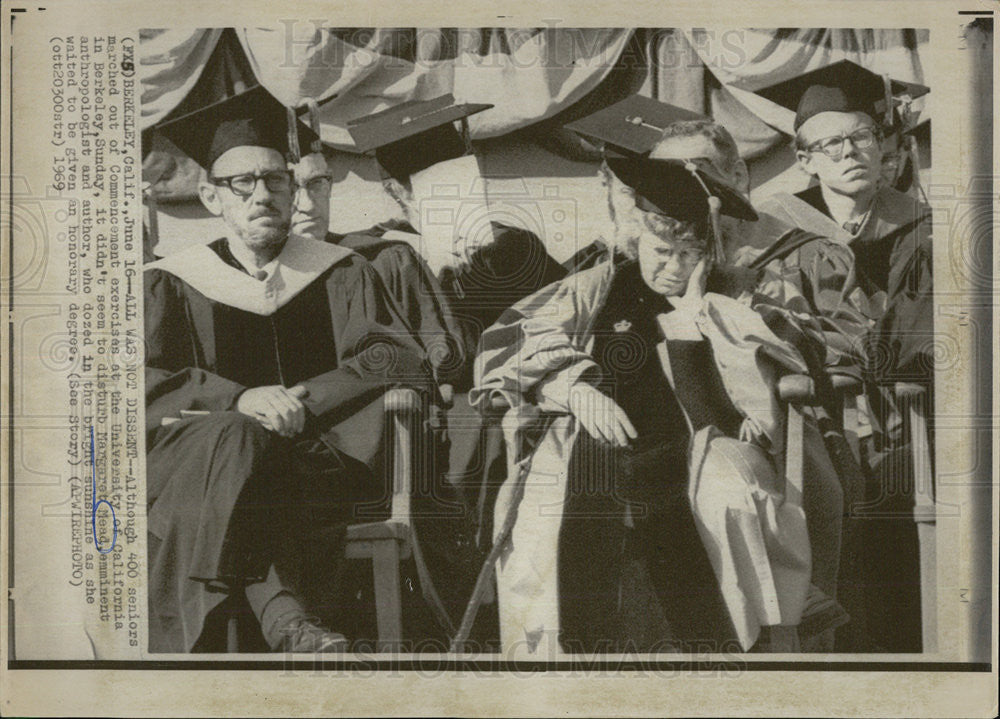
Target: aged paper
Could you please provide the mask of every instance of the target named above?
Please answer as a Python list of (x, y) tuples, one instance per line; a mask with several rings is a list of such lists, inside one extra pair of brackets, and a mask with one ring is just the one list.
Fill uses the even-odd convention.
[[(519, 2), (452, 8), (420, 3), (248, 2), (234, 7), (145, 2), (58, 1), (4, 7), (2, 244), (3, 334), (3, 511), (2, 708), (8, 715), (548, 715), (695, 715), (996, 716), (996, 696), (996, 387), (996, 177), (994, 3), (987, 2), (695, 3), (617, 5), (576, 2), (541, 7)], [(749, 198), (756, 207), (774, 195), (806, 189), (790, 143), (792, 113), (756, 95), (783, 62), (805, 71), (847, 57), (931, 89), (912, 105), (926, 132), (913, 142), (920, 190), (933, 212), (933, 457), (917, 458), (919, 546), (899, 562), (917, 562), (919, 606), (871, 616), (912, 618), (920, 649), (895, 653), (881, 644), (864, 653), (829, 646), (820, 652), (747, 653), (739, 642), (572, 653), (543, 616), (529, 640), (448, 646), (461, 621), (465, 595), (450, 604), (452, 632), (403, 645), (387, 640), (385, 605), (367, 607), (372, 634), (339, 653), (275, 651), (219, 633), (230, 645), (158, 646), (151, 620), (164, 587), (150, 587), (163, 535), (151, 549), (146, 455), (163, 435), (147, 427), (150, 355), (160, 351), (144, 319), (144, 264), (226, 235), (227, 226), (198, 203), (198, 168), (152, 130), (225, 94), (205, 78), (260, 82), (283, 104), (296, 105), (309, 95), (327, 104), (319, 127), (332, 170), (331, 232), (346, 236), (399, 214), (372, 160), (356, 152), (348, 122), (409, 100), (445, 94), (496, 107), (468, 120), (482, 175), (458, 199), (459, 222), (482, 215), (535, 232), (558, 264), (613, 227), (594, 158), (560, 154), (557, 119), (588, 98), (643, 94), (732, 123), (749, 170)], [(425, 223), (424, 237), (401, 233), (438, 273), (454, 256), (428, 247), (435, 231)], [(508, 619), (489, 574), (476, 626)], [(557, 543), (544, 490), (536, 511), (532, 541)], [(423, 601), (415, 570), (379, 586)], [(448, 183), (424, 173), (431, 194), (427, 218), (456, 198), (432, 195)], [(374, 451), (369, 437), (341, 429), (344, 452)], [(208, 409), (194, 405), (161, 423), (196, 422)], [(887, 494), (913, 496), (913, 487), (890, 486)], [(555, 559), (542, 577), (555, 585)], [(404, 600), (403, 638), (411, 616)], [(840, 558), (842, 592), (848, 562)]]

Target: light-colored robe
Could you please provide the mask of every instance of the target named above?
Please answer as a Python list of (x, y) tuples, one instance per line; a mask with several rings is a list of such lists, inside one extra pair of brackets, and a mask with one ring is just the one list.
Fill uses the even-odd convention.
[[(558, 540), (567, 486), (569, 459), (582, 426), (569, 412), (569, 392), (575, 382), (594, 367), (592, 324), (605, 299), (614, 271), (612, 263), (605, 263), (550, 286), (514, 306), (512, 323), (499, 323), (484, 334), (471, 401), (485, 412), (493, 398), (502, 397), (511, 408), (504, 419), (510, 473), (497, 498), (495, 529), (499, 532), (512, 505), (516, 505), (517, 517), (496, 571), (503, 652), (537, 658), (559, 654)], [(783, 449), (783, 412), (774, 390), (777, 371), (805, 372), (805, 364), (792, 346), (775, 336), (747, 304), (709, 292), (697, 314), (677, 310), (660, 318), (669, 339), (709, 339), (727, 394), (744, 419), (739, 443), (709, 426), (694, 434), (690, 456), (690, 497), (700, 536), (706, 547), (743, 650), (755, 643), (761, 626), (798, 623), (803, 608), (810, 578), (810, 548), (800, 495), (787, 491), (773, 471), (773, 459)], [(667, 348), (664, 341), (658, 348), (662, 362)]]

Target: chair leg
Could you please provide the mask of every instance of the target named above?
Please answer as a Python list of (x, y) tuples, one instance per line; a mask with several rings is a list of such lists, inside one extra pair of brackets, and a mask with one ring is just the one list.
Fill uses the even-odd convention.
[(908, 410), (911, 432), (911, 448), (913, 453), (914, 495), (914, 518), (917, 523), (920, 560), (922, 647), (925, 654), (937, 651), (936, 554), (936, 511), (932, 469), (923, 393), (907, 396)]
[(401, 589), (399, 574), (400, 551), (396, 540), (374, 541), (372, 554), (379, 651), (398, 651), (402, 636)]
[(235, 613), (231, 613), (227, 620), (227, 630), (226, 649), (227, 653), (239, 653), (239, 622), (238, 617)]

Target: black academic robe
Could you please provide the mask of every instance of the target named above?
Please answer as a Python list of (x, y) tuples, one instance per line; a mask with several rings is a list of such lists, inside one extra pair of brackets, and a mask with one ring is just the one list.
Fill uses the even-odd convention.
[[(861, 226), (851, 233), (837, 225), (823, 199), (821, 187), (815, 186), (794, 195), (778, 195), (763, 203), (762, 211), (786, 223), (847, 247), (853, 259), (850, 281), (872, 301), (871, 314), (877, 321), (865, 344), (855, 346), (866, 351), (865, 370), (870, 382), (886, 385), (899, 381), (912, 381), (927, 384), (931, 382), (933, 317), (931, 214), (929, 208), (910, 197), (887, 187), (881, 188), (876, 195), (871, 211)], [(830, 277), (824, 262), (814, 262), (813, 272), (824, 276), (814, 279), (815, 286), (830, 287), (835, 280), (839, 288), (844, 284), (841, 277)], [(799, 241), (781, 251), (784, 255), (809, 248)]]
[[(430, 456), (423, 481), (428, 491), (421, 491), (414, 505), (414, 525), (422, 545), (428, 573), (451, 621), (458, 623), (483, 559), (476, 548), (472, 516), (463, 500), (461, 482), (454, 481), (454, 466), (467, 470), (480, 451), (479, 414), (474, 414), (475, 427), (471, 432), (464, 423), (455, 422), (451, 431), (446, 430), (447, 421), (430, 427), (436, 451)], [(448, 296), (426, 262), (409, 241), (384, 236), (388, 233), (399, 233), (415, 242), (418, 238), (411, 226), (399, 223), (387, 223), (374, 226), (365, 232), (327, 236), (327, 241), (359, 253), (370, 262), (383, 281), (407, 325), (425, 348), (439, 385), (461, 385), (465, 380), (472, 357), (466, 355), (466, 343), (453, 318)], [(408, 633), (441, 639), (439, 622), (429, 622), (425, 612), (411, 611), (407, 614)], [(488, 456), (502, 458), (502, 445), (493, 437)], [(466, 392), (459, 391), (449, 411), (466, 406)], [(414, 582), (420, 581), (416, 568), (407, 566)]]
[(460, 339), (454, 324), (448, 302), (438, 281), (427, 264), (408, 242), (382, 237), (390, 226), (378, 225), (366, 231), (344, 235), (328, 234), (326, 241), (355, 251), (370, 262), (398, 307), (404, 320), (427, 350), (430, 360), (440, 384), (451, 384), (461, 371), (464, 361)]
[[(287, 584), (301, 590), (313, 574), (327, 575), (340, 551), (338, 542), (344, 526), (367, 512), (367, 520), (383, 512), (388, 493), (383, 481), (380, 397), (388, 386), (403, 383), (426, 387), (422, 350), (412, 341), (370, 264), (349, 250), (291, 237), (278, 259), (280, 267), (264, 282), (249, 276), (232, 256), (224, 239), (188, 250), (148, 266), (145, 273), (147, 496), (150, 543), (150, 651), (220, 650), (219, 638), (207, 630), (206, 619), (230, 595), (239, 600), (239, 589), (264, 577), (272, 563)], [(240, 394), (248, 388), (277, 384), (306, 387), (307, 431), (293, 440), (281, 438), (235, 409)]]
[[(473, 253), (466, 262), (457, 267), (447, 267), (441, 272), (440, 280), (463, 339), (463, 343), (468, 357), (474, 358), (481, 333), (493, 324), (508, 307), (545, 286), (562, 279), (567, 271), (549, 255), (542, 240), (530, 231), (493, 222), (494, 241)], [(472, 378), (470, 365), (460, 389), (467, 390)]]

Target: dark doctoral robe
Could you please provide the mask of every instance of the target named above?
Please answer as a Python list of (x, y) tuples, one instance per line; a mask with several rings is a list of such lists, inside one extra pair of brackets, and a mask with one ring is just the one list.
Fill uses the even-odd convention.
[(479, 508), (482, 498), (478, 493), (483, 484), (494, 484), (501, 479), (504, 452), (501, 435), (497, 428), (484, 427), (482, 416), (469, 405), (468, 394), (473, 378), (473, 363), (483, 331), (495, 323), (510, 306), (544, 287), (565, 277), (567, 271), (550, 256), (540, 238), (530, 231), (493, 222), (494, 241), (476, 251), (462, 265), (443, 268), (440, 278), (459, 331), (467, 361), (456, 387), (456, 400), (448, 418), (452, 445), (449, 464), (449, 481), (462, 489), (469, 502)]
[[(192, 248), (149, 265), (145, 273), (147, 483), (150, 577), (150, 651), (221, 651), (225, 646), (215, 610), (224, 602), (240, 605), (243, 586), (263, 580), (272, 564), (282, 582), (309, 600), (330, 601), (323, 580), (336, 574), (345, 524), (370, 520), (384, 513), (388, 492), (383, 480), (380, 397), (389, 385), (427, 386), (422, 349), (414, 344), (370, 264), (350, 250), (291, 236), (264, 281), (249, 275), (234, 258), (225, 239)], [(235, 409), (240, 396), (246, 389), (269, 385), (304, 386), (308, 416), (305, 432), (293, 439), (282, 438)]]
[[(731, 438), (737, 436), (742, 419), (725, 393), (707, 340), (667, 342), (667, 348), (680, 398), (665, 377), (655, 347), (663, 338), (656, 316), (674, 311), (667, 299), (649, 289), (640, 276), (637, 262), (625, 263), (612, 282), (605, 305), (593, 320), (596, 387), (615, 400), (632, 421), (638, 436), (627, 449), (612, 450), (583, 432), (574, 446), (570, 462), (565, 518), (559, 536), (562, 643), (565, 648), (594, 652), (605, 641), (607, 649), (670, 650), (711, 644), (720, 647), (735, 638), (709, 559), (699, 537), (687, 495), (687, 453), (692, 431), (713, 423)], [(688, 426), (681, 400), (693, 424)]]
[[(456, 392), (468, 392), (472, 378), (471, 360), (475, 357), (480, 336), (485, 329), (493, 324), (508, 307), (543, 287), (564, 277), (567, 271), (549, 255), (543, 242), (533, 232), (492, 221), (493, 240), (472, 253), (460, 263), (442, 266), (436, 279), (461, 342), (463, 362), (455, 382)], [(380, 225), (361, 235), (349, 235), (339, 242), (366, 254), (380, 252), (382, 246), (365, 237), (379, 237), (383, 242), (404, 243), (413, 248), (420, 248), (421, 238), (409, 223), (393, 222)]]
[(390, 226), (378, 225), (366, 231), (344, 235), (328, 234), (326, 241), (355, 251), (370, 262), (398, 307), (403, 319), (424, 346), (440, 384), (452, 384), (462, 370), (465, 358), (447, 299), (437, 279), (413, 246), (404, 241), (384, 236)]
[[(755, 312), (721, 295), (706, 295), (705, 308), (694, 318), (646, 287), (635, 261), (615, 265), (608, 262), (550, 286), (517, 304), (484, 335), (472, 402), (483, 409), (498, 395), (512, 408), (504, 422), (511, 449), (507, 479), (496, 496), (495, 537), (513, 505), (516, 519), (497, 568), (503, 649), (536, 657), (553, 652), (665, 651), (712, 647), (715, 652), (750, 648), (761, 626), (798, 622), (809, 581), (810, 543), (802, 507), (784, 499), (768, 478), (774, 475), (764, 447), (780, 436), (781, 416), (772, 385), (776, 365), (803, 372), (805, 366), (792, 347), (771, 334)], [(569, 411), (569, 391), (578, 381), (592, 384), (623, 407), (639, 434), (629, 447), (616, 450), (593, 439)], [(773, 533), (751, 505), (765, 497), (783, 530)], [(744, 562), (751, 554), (772, 568), (749, 570)], [(755, 499), (743, 503), (749, 485)], [(728, 458), (716, 465), (720, 452)]]
[[(437, 563), (451, 574), (450, 580), (437, 583), (457, 623), (482, 562), (484, 545), (489, 543), (479, 522), (486, 497), (481, 489), (501, 483), (505, 471), (503, 437), (499, 427), (484, 423), (483, 416), (468, 404), (468, 393), (473, 379), (473, 363), (481, 334), (512, 304), (565, 276), (566, 272), (548, 253), (541, 239), (529, 231), (492, 222), (493, 240), (474, 252), (458, 265), (443, 265), (433, 283), (443, 294), (439, 303), (448, 318), (447, 328), (458, 340), (458, 351), (448, 358), (448, 372), (440, 372), (441, 378), (454, 386), (453, 404), (446, 412), (448, 452), (441, 495), (444, 500), (443, 515), (448, 518), (460, 510), (466, 524), (457, 540), (460, 545), (447, 556), (436, 557)], [(423, 240), (407, 222), (384, 223), (360, 235), (349, 235), (339, 242), (369, 256), (369, 252), (388, 257), (385, 247), (394, 246), (393, 253), (405, 253), (398, 245), (420, 250)], [(419, 299), (421, 316), (425, 317), (438, 311), (429, 309), (432, 292), (426, 289), (426, 297)], [(448, 523), (440, 520), (423, 530), (428, 535), (441, 531)], [(390, 270), (401, 279), (386, 283), (401, 287), (407, 275)], [(482, 621), (478, 626), (488, 627), (491, 619), (485, 612)], [(431, 286), (431, 281), (414, 280), (416, 286)], [(416, 309), (418, 301), (406, 300), (406, 304)]]
[(929, 414), (933, 405), (933, 306), (931, 214), (929, 208), (908, 195), (883, 186), (863, 224), (848, 231), (833, 220), (817, 185), (794, 195), (778, 194), (761, 204), (760, 211), (806, 232), (786, 235), (753, 263), (766, 271), (761, 294), (809, 313), (821, 323), (828, 347), (827, 366), (858, 372), (864, 378), (873, 432), (865, 489), (847, 488), (848, 508), (856, 509), (858, 529), (847, 533), (845, 550), (853, 552), (857, 571), (849, 571), (844, 580), (865, 589), (864, 607), (845, 601), (856, 622), (864, 622), (864, 632), (856, 633), (851, 651), (920, 651), (919, 550), (912, 515), (913, 500), (909, 492), (886, 492), (884, 487), (912, 484), (911, 450), (893, 389), (897, 381), (915, 382), (927, 389)]
[[(762, 212), (790, 225), (848, 249), (853, 262), (852, 267), (826, 267), (827, 256), (805, 237), (782, 238), (784, 242), (768, 250), (766, 254), (787, 264), (797, 265), (810, 274), (807, 279), (810, 287), (833, 289), (843, 296), (859, 292), (869, 300), (864, 309), (875, 323), (865, 342), (853, 342), (870, 382), (883, 385), (901, 380), (930, 384), (933, 326), (931, 209), (909, 196), (887, 187), (877, 191), (871, 210), (861, 225), (851, 232), (837, 225), (826, 206), (819, 186), (815, 186), (794, 195), (778, 194), (761, 204)], [(839, 309), (826, 300), (819, 308), (828, 317)]]

